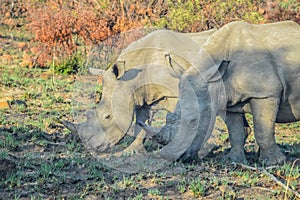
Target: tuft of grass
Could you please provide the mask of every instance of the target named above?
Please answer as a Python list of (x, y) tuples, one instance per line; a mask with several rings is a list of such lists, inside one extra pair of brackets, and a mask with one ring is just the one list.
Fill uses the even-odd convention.
[(152, 188), (148, 190), (148, 195), (152, 196), (156, 196), (160, 195), (160, 192), (158, 188)]
[(187, 187), (187, 182), (186, 178), (183, 177), (180, 181), (176, 186), (177, 189), (180, 193), (181, 194), (185, 193), (187, 191), (188, 185)]
[(52, 62), (51, 68), (55, 73), (67, 75), (72, 74), (74, 74), (79, 71), (82, 66), (84, 66), (84, 65), (86, 58), (81, 54), (78, 53), (68, 57), (61, 61)]
[(204, 181), (199, 178), (197, 178), (193, 180), (189, 183), (189, 189), (193, 194), (195, 196), (199, 197), (203, 197), (205, 193), (207, 185), (207, 182)]

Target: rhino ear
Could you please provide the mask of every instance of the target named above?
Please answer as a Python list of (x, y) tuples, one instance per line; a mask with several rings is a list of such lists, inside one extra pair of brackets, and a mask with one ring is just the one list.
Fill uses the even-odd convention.
[(173, 73), (171, 75), (177, 78), (180, 78), (184, 72), (185, 71), (183, 67), (173, 59), (169, 53), (166, 53), (165, 56), (166, 61), (169, 66), (170, 66), (173, 71)]
[(125, 71), (125, 61), (117, 61), (116, 64), (113, 65), (113, 72), (115, 75), (117, 79), (118, 79), (124, 75)]
[(217, 81), (222, 78), (225, 73), (230, 62), (231, 61), (227, 61), (223, 60), (219, 65), (218, 70), (216, 70), (216, 72), (209, 77), (208, 82), (212, 82)]

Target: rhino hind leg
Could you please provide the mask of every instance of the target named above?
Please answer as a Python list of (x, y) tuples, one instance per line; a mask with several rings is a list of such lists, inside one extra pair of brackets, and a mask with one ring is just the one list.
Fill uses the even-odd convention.
[(279, 98), (267, 98), (265, 99), (252, 99), (250, 102), (252, 112), (254, 121), (254, 132), (257, 143), (259, 146), (260, 155), (259, 157), (259, 161), (267, 165), (281, 164), (285, 161), (285, 157), (276, 143), (274, 134), (275, 132), (275, 122), (278, 110)]
[(245, 141), (248, 135), (250, 129), (248, 124), (245, 118), (244, 114), (227, 112), (225, 121), (228, 129), (231, 146), (230, 152), (224, 157), (239, 163), (247, 163), (247, 160), (245, 156), (244, 147)]

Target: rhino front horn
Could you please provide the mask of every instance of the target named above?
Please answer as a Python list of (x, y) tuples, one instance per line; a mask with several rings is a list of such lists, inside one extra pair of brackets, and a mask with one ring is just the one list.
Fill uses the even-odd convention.
[(137, 121), (137, 123), (141, 128), (142, 126), (142, 129), (146, 132), (148, 137), (151, 137), (158, 134), (159, 133), (161, 129), (159, 128), (151, 127), (153, 126), (148, 125), (141, 121)]
[(62, 122), (64, 126), (70, 130), (71, 132), (76, 133), (77, 133), (77, 131), (79, 127), (79, 125), (75, 124), (72, 123), (64, 120)]

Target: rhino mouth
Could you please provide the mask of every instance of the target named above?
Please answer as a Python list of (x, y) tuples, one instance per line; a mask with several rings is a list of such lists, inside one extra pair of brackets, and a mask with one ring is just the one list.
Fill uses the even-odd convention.
[(67, 128), (73, 133), (78, 134), (81, 140), (87, 149), (97, 153), (103, 153), (112, 152), (114, 147), (119, 143), (126, 134), (128, 132), (124, 132), (118, 131), (112, 134), (109, 134), (105, 132), (99, 123), (96, 116), (95, 112), (91, 112), (87, 114), (87, 121), (84, 122), (79, 124), (75, 124), (68, 121), (62, 121), (62, 124)]

